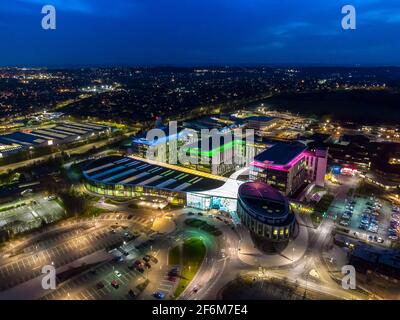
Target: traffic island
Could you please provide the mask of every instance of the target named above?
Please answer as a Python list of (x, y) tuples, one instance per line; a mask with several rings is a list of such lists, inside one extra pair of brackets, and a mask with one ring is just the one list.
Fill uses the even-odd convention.
[[(204, 257), (206, 253), (206, 248), (202, 240), (197, 238), (191, 238), (186, 240), (185, 240), (182, 246), (182, 250), (178, 250), (172, 249), (170, 253), (170, 262), (181, 261), (181, 272), (179, 277), (179, 281), (175, 292), (173, 296), (176, 300), (180, 295), (186, 288), (195, 276), (203, 261)], [(179, 253), (179, 259), (175, 256)]]

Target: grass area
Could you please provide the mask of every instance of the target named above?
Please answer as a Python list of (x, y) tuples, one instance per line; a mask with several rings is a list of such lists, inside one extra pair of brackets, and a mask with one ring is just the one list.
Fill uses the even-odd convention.
[(58, 197), (53, 201), (56, 201), (59, 206), (65, 210), (65, 206), (62, 200)]
[(206, 252), (206, 249), (203, 241), (197, 238), (192, 238), (187, 240), (183, 243), (182, 252), (182, 266), (181, 277), (174, 295), (174, 298), (177, 298), (186, 288), (196, 274), (202, 262)]
[(318, 226), (322, 221), (324, 216), (328, 210), (332, 203), (334, 199), (334, 196), (329, 194), (325, 194), (321, 199), (315, 206), (314, 210), (313, 211), (310, 215), (310, 217), (314, 226)]
[(326, 213), (329, 208), (331, 204), (334, 199), (334, 196), (329, 194), (325, 194), (321, 199), (316, 205), (315, 207), (315, 211), (319, 213)]
[(371, 196), (372, 194), (377, 195), (381, 195), (383, 192), (379, 187), (372, 185), (364, 181), (361, 181), (358, 185), (355, 191), (355, 194), (358, 196)]
[(177, 210), (182, 208), (185, 206), (182, 204), (174, 204), (170, 203), (163, 209), (173, 210)]
[(4, 207), (0, 208), (0, 212), (8, 211), (9, 210), (18, 208), (26, 205), (26, 204), (24, 201), (23, 203), (19, 203), (15, 205)]
[(96, 202), (100, 200), (100, 197), (94, 195), (86, 194), (85, 193), (85, 197), (87, 200)]
[(92, 206), (88, 206), (88, 207), (85, 212), (85, 215), (90, 216), (97, 216), (103, 214), (101, 213), (111, 212), (108, 210)]
[(107, 198), (104, 202), (108, 204), (118, 205), (122, 203), (124, 203), (128, 201), (127, 199), (113, 199)]
[(185, 222), (185, 224), (191, 227), (197, 228), (205, 231), (211, 234), (211, 235), (218, 236), (222, 235), (222, 232), (217, 228), (211, 225), (204, 221), (197, 219), (186, 219)]
[(136, 203), (132, 203), (128, 205), (129, 208), (134, 209), (138, 209), (139, 207)]
[(181, 247), (177, 246), (175, 247), (169, 251), (169, 261), (168, 259), (169, 265), (179, 265), (180, 263), (180, 248)]
[(347, 195), (348, 197), (352, 197), (354, 194), (355, 189), (354, 188), (350, 188), (348, 191)]
[(321, 222), (323, 218), (322, 213), (313, 211), (310, 215), (311, 220), (314, 226), (318, 226)]

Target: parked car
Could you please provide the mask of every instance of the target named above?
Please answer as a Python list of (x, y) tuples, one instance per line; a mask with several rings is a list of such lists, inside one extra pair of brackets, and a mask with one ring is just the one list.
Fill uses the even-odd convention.
[(155, 265), (156, 264), (158, 263), (158, 259), (156, 257), (152, 256), (150, 256), (151, 263), (152, 261)]
[(157, 291), (158, 292), (154, 292), (153, 296), (158, 299), (164, 299), (165, 295), (164, 293)]
[(102, 281), (100, 281), (96, 284), (96, 288), (99, 290), (105, 287), (104, 286), (104, 285)]
[(111, 282), (111, 286), (115, 288), (116, 289), (118, 289), (120, 285), (120, 283), (116, 280), (112, 280)]
[(128, 291), (129, 296), (133, 298), (137, 296), (137, 295), (133, 289), (132, 289)]
[(117, 270), (114, 271), (114, 272), (117, 277), (121, 277), (123, 275)]

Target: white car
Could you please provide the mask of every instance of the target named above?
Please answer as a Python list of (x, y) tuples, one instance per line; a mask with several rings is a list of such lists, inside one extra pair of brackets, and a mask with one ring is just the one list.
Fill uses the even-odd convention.
[(117, 270), (115, 270), (114, 274), (115, 272), (115, 274), (118, 278), (122, 276), (122, 274)]

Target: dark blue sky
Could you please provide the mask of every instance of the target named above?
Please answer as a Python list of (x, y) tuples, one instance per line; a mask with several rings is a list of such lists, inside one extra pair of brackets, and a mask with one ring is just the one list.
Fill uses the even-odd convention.
[[(400, 65), (400, 0), (181, 0), (0, 0), (0, 65), (72, 65), (95, 64), (304, 64), (323, 64), (346, 65), (351, 64)], [(46, 31), (41, 28), (41, 7), (47, 4), (53, 4), (57, 10), (57, 31)], [(357, 30), (344, 31), (341, 27), (341, 6), (351, 4), (357, 8)]]

